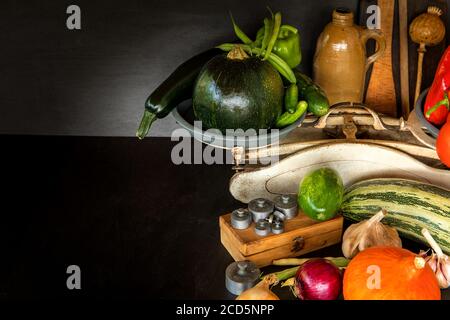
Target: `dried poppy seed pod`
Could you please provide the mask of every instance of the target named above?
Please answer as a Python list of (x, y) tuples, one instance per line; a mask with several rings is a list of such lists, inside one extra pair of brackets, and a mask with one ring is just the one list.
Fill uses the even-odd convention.
[(424, 56), (426, 50), (426, 46), (435, 46), (443, 40), (445, 36), (445, 26), (440, 17), (442, 11), (436, 7), (428, 7), (427, 12), (420, 15), (414, 19), (410, 26), (409, 32), (411, 38), (414, 42), (419, 44), (418, 53), (418, 62), (415, 95), (414, 103), (417, 102), (421, 89), (422, 75), (422, 68)]
[(416, 43), (422, 43), (428, 46), (434, 46), (440, 43), (444, 39), (445, 35), (445, 25), (440, 17), (442, 14), (442, 10), (433, 6), (429, 6), (426, 13), (421, 14), (414, 19), (410, 26), (409, 32), (412, 40)]

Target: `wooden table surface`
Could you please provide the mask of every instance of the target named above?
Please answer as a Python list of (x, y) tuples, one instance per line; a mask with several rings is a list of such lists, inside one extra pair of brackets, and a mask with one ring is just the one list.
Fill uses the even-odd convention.
[[(228, 193), (228, 181), (233, 173), (229, 165), (173, 165), (170, 158), (170, 150), (175, 143), (166, 138), (151, 138), (140, 142), (131, 138), (101, 138), (26, 136), (0, 136), (1, 154), (0, 176), (4, 190), (1, 197), (0, 246), (2, 258), (0, 265), (0, 299), (72, 297), (103, 298), (126, 298), (229, 299), (234, 298), (224, 288), (224, 270), (233, 260), (219, 242), (218, 216), (240, 206)], [(68, 290), (66, 286), (66, 267), (76, 264), (81, 268), (81, 290)], [(313, 256), (341, 256), (339, 245), (311, 254)], [(278, 291), (282, 298), (291, 298), (289, 290)], [(406, 241), (407, 248), (417, 251), (420, 246)], [(450, 299), (449, 289), (443, 293), (445, 298)]]

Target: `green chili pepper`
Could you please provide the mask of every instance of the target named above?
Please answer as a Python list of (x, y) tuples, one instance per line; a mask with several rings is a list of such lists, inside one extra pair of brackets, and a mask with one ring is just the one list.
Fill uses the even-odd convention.
[(294, 113), (285, 112), (277, 119), (276, 123), (276, 127), (278, 128), (282, 128), (292, 124), (298, 120), (306, 111), (308, 106), (307, 102), (302, 100), (302, 101), (298, 102), (296, 109)]
[[(272, 64), (277, 71), (291, 83), (296, 83), (297, 80), (293, 71), (287, 64), (283, 59), (274, 54), (270, 54), (267, 61)], [(261, 55), (265, 53), (264, 51), (258, 48), (254, 48), (248, 45), (240, 45), (240, 47), (248, 53), (254, 53), (258, 55)], [(215, 47), (227, 52), (232, 50), (236, 44), (229, 43), (225, 43)]]
[(230, 11), (230, 15), (234, 30), (236, 35), (244, 44), (248, 44), (249, 45), (253, 43), (253, 42), (240, 28), (235, 22), (235, 21)]
[(272, 32), (270, 39), (267, 46), (267, 49), (265, 53), (264, 58), (263, 60), (267, 60), (270, 54), (271, 54), (279, 33), (281, 24), (281, 13), (277, 12), (274, 17)]
[(285, 109), (290, 113), (294, 113), (296, 110), (298, 102), (298, 86), (295, 84), (291, 84), (286, 90), (286, 91), (284, 99)]

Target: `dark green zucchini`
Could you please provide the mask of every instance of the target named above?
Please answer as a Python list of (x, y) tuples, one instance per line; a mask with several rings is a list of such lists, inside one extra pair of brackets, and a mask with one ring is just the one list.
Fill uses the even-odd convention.
[(143, 139), (147, 134), (152, 123), (158, 118), (163, 118), (169, 114), (178, 104), (187, 99), (191, 98), (196, 79), (201, 69), (205, 63), (218, 54), (223, 51), (213, 48), (197, 55), (191, 58), (182, 64), (163, 82), (150, 94), (145, 103), (145, 111), (136, 134), (138, 138)]
[(317, 85), (307, 76), (301, 73), (297, 70), (294, 70), (294, 73), (297, 80), (297, 84), (299, 93), (299, 99), (307, 100), (308, 106), (308, 111), (312, 113), (317, 116), (322, 116), (329, 112), (329, 102), (327, 97), (324, 91)]

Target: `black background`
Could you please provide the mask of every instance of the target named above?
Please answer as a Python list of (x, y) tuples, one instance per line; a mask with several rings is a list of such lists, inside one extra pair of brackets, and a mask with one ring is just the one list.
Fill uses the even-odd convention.
[[(146, 97), (177, 66), (188, 58), (214, 45), (229, 41), (234, 38), (228, 12), (232, 12), (240, 26), (250, 35), (255, 34), (267, 12), (266, 6), (283, 12), (283, 21), (299, 27), (302, 39), (303, 61), (300, 68), (311, 75), (311, 65), (317, 38), (325, 25), (330, 21), (332, 9), (342, 6), (349, 8), (359, 15), (359, 0), (318, 1), (314, 0), (229, 0), (225, 1), (199, 0), (190, 1), (170, 0), (129, 0), (125, 1), (85, 0), (70, 1), (66, 0), (23, 1), (3, 0), (0, 4), (1, 43), (0, 58), (0, 93), (1, 99), (0, 133), (13, 134), (80, 135), (97, 136), (133, 136), (140, 118)], [(76, 3), (81, 9), (81, 30), (67, 30), (66, 25), (66, 7)], [(150, 133), (154, 136), (169, 136), (177, 125), (171, 116), (155, 123)], [(410, 0), (409, 8), (415, 12), (423, 12), (426, 6), (423, 0)], [(411, 71), (414, 75), (416, 54), (414, 45), (410, 43)], [(424, 87), (434, 72), (426, 72), (429, 59), (425, 59)], [(430, 53), (438, 48), (429, 48)], [(412, 76), (411, 85), (412, 91), (414, 81)]]
[[(150, 92), (178, 65), (190, 57), (212, 46), (235, 39), (227, 11), (232, 11), (238, 24), (250, 35), (255, 33), (268, 13), (266, 6), (282, 11), (285, 22), (299, 26), (302, 38), (303, 60), (302, 67), (309, 73), (316, 40), (326, 23), (330, 21), (333, 8), (340, 6), (347, 6), (356, 12), (358, 1), (350, 0), (320, 1), (280, 0), (276, 1), (242, 0), (213, 1), (209, 0), (182, 1), (178, 0), (129, 0), (125, 1), (85, 0), (69, 1), (65, 0), (27, 1), (3, 0), (0, 4), (1, 43), (0, 58), (0, 92), (1, 100), (0, 133), (19, 134), (41, 134), (107, 136), (134, 136), (143, 108), (143, 103)], [(81, 9), (81, 30), (67, 30), (66, 25), (66, 7), (76, 3)], [(151, 134), (169, 136), (177, 124), (169, 117), (155, 123)]]
[[(134, 136), (142, 112), (144, 100), (174, 68), (190, 57), (214, 45), (231, 41), (234, 37), (228, 13), (232, 12), (238, 23), (249, 35), (253, 35), (261, 25), (263, 17), (269, 15), (266, 6), (283, 12), (283, 21), (299, 27), (302, 40), (303, 61), (300, 69), (311, 75), (311, 66), (317, 38), (325, 25), (330, 21), (332, 10), (337, 7), (347, 7), (355, 12), (356, 22), (360, 11), (358, 0), (335, 0), (331, 1), (301, 0), (231, 0), (223, 1), (201, 0), (188, 1), (170, 0), (129, 0), (125, 1), (87, 0), (70, 1), (66, 0), (23, 1), (3, 0), (0, 4), (1, 43), (0, 58), (0, 92), (1, 100), (0, 133), (13, 134), (76, 135), (101, 136)], [(66, 7), (76, 3), (81, 9), (81, 30), (68, 30), (66, 26)], [(155, 123), (150, 133), (154, 136), (169, 136), (177, 125), (171, 116)], [(413, 92), (416, 53), (415, 45), (410, 43), (411, 89)], [(426, 7), (425, 0), (410, 0), (409, 8), (414, 12), (422, 12)], [(429, 59), (425, 58), (424, 87), (428, 85), (435, 71), (427, 72), (430, 56), (428, 52)], [(429, 52), (441, 50), (441, 48), (428, 48)], [(447, 27), (450, 22), (447, 15)]]

